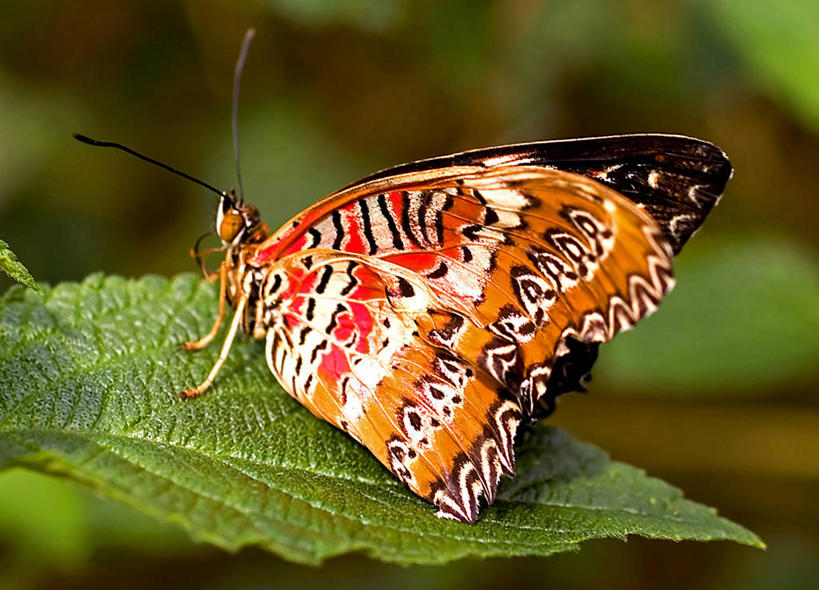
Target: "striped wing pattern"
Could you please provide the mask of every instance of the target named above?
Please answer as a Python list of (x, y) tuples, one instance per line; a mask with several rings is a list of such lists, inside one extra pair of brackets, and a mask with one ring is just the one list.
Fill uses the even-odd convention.
[(555, 395), (576, 387), (595, 348), (652, 311), (671, 286), (672, 244), (652, 217), (623, 195), (583, 175), (533, 166), (471, 165), (412, 171), (362, 182), (341, 191), (309, 209), (259, 247), (249, 265), (271, 269), (262, 284), (257, 315), (267, 327), (267, 364), (285, 388), (315, 415), (339, 427), (361, 443), (415, 493), (436, 505), (440, 516), (474, 523), (482, 505), (493, 502), (500, 476), (514, 474), (514, 443), (519, 427), (551, 409)]
[(622, 194), (649, 212), (662, 229), (676, 254), (699, 227), (713, 207), (717, 204), (732, 173), (732, 167), (724, 152), (718, 147), (708, 142), (686, 136), (665, 134), (629, 134), (621, 135), (543, 141), (478, 149), (406, 163), (372, 174), (353, 185), (406, 173), (460, 166), (536, 166), (577, 173), (590, 177)]

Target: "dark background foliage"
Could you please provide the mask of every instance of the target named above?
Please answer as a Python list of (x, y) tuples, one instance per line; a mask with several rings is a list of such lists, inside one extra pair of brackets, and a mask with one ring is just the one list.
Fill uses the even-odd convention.
[(492, 144), (571, 136), (647, 131), (685, 133), (714, 141), (726, 150), (737, 169), (724, 200), (678, 260), (679, 287), (656, 315), (603, 349), (590, 395), (566, 397), (552, 422), (685, 489), (688, 497), (720, 508), (721, 513), (756, 530), (769, 544), (766, 552), (725, 543), (699, 544), (637, 540), (588, 542), (579, 553), (543, 559), (470, 561), (442, 567), (395, 567), (355, 557), (333, 559), (320, 570), (291, 565), (256, 550), (232, 555), (188, 541), (180, 532), (52, 479), (13, 470), (0, 475), (0, 583), (32, 589), (128, 586), (235, 588), (281, 585), (307, 587), (330, 583), (352, 587), (443, 585), (482, 588), (510, 586), (724, 588), (800, 588), (819, 583), (819, 553), (817, 361), (819, 357), (819, 291), (816, 172), (819, 160), (819, 8), (809, 0), (775, 4), (734, 0), (516, 1), (278, 0), (247, 2), (86, 2), (4, 2), (0, 30), (0, 234), (39, 281), (77, 280), (96, 270), (135, 277), (148, 273), (171, 275), (194, 267), (186, 252), (213, 219), (211, 194), (120, 154), (93, 149), (70, 140), (71, 131), (119, 140), (223, 187), (233, 185), (229, 119), (232, 70), (241, 35), (249, 25), (260, 30), (245, 73), (240, 120), (246, 193), (273, 226), (334, 189), (379, 168), (421, 157)]

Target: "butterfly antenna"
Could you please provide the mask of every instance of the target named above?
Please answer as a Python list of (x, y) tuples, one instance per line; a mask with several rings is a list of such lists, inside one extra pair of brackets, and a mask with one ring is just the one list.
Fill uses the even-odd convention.
[(73, 137), (77, 140), (83, 143), (94, 146), (115, 148), (160, 167), (197, 184), (223, 197), (227, 196), (226, 192), (218, 189), (203, 181), (159, 161), (144, 155), (119, 143), (96, 140), (77, 133), (72, 133)]
[(243, 187), (240, 166), (240, 161), (238, 135), (238, 108), (241, 78), (244, 67), (251, 43), (256, 33), (255, 28), (251, 28), (246, 31), (235, 68), (234, 73), (234, 79), (232, 103), (232, 114), (231, 118), (235, 168), (239, 190), (239, 203), (243, 203), (244, 199)]

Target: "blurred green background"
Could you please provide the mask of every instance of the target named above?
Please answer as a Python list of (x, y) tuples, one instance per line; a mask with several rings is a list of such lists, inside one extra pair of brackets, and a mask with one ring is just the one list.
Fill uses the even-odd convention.
[[(183, 532), (53, 479), (14, 470), (0, 473), (0, 588), (217, 588), (310, 587), (330, 583), (347, 588), (439, 586), (461, 587), (782, 588), (819, 587), (819, 294), (817, 176), (819, 169), (819, 4), (814, 0), (518, 1), (298, 0), (176, 2), (46, 1), (35, 3), (5, 0), (0, 21), (0, 234), (39, 281), (78, 280), (94, 270), (136, 277), (195, 269), (187, 250), (213, 220), (213, 195), (136, 159), (74, 143), (71, 131), (117, 140), (225, 188), (233, 185), (229, 111), (233, 66), (244, 29), (254, 25), (259, 31), (245, 71), (240, 115), (245, 191), (273, 227), (335, 188), (377, 169), (422, 157), (493, 144), (585, 135), (649, 131), (681, 133), (711, 140), (725, 149), (737, 169), (723, 201), (677, 261), (679, 286), (656, 315), (603, 349), (589, 396), (566, 396), (552, 421), (611, 452), (614, 458), (642, 466), (760, 534), (769, 545), (765, 552), (724, 543), (590, 542), (579, 553), (543, 559), (467, 561), (443, 567), (396, 567), (354, 556), (333, 559), (320, 569), (295, 566), (251, 548), (234, 555), (188, 541)], [(0, 292), (11, 283), (0, 276)]]

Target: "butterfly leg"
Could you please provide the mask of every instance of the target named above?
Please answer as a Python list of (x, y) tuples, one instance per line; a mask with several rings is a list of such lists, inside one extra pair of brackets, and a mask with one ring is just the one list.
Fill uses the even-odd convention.
[(196, 397), (208, 389), (211, 385), (226, 359), (237, 331), (242, 320), (247, 302), (247, 297), (242, 297), (238, 302), (234, 316), (227, 335), (224, 341), (218, 358), (207, 377), (198, 387), (183, 391), (180, 395), (185, 398)]
[(220, 265), (219, 276), (220, 283), (219, 292), (219, 313), (210, 331), (203, 337), (197, 341), (187, 342), (183, 343), (183, 349), (195, 351), (203, 348), (209, 344), (215, 337), (220, 327), (226, 312), (226, 296), (227, 274), (228, 266), (224, 260)]

